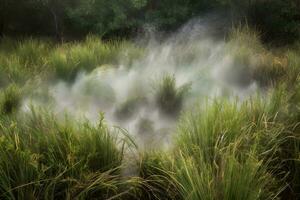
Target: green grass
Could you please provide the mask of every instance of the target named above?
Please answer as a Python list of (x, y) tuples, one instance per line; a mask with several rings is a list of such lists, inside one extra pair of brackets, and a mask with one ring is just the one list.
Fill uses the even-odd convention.
[(127, 120), (133, 117), (138, 108), (144, 103), (146, 102), (146, 98), (138, 96), (136, 97), (132, 97), (128, 99), (124, 102), (119, 105), (116, 109), (115, 111), (115, 115), (118, 119), (123, 120)]
[(190, 88), (190, 87), (189, 83), (179, 87), (176, 85), (176, 81), (175, 76), (167, 75), (165, 75), (159, 83), (156, 88), (156, 92), (155, 96), (156, 100), (156, 103), (159, 109), (165, 114), (172, 115), (170, 116), (178, 115), (178, 114), (181, 110), (183, 106), (184, 99), (188, 92)]
[(15, 113), (19, 108), (21, 104), (22, 99), (21, 90), (15, 84), (11, 84), (11, 85), (4, 89), (4, 90), (0, 95), (0, 113), (7, 115)]
[(138, 58), (143, 54), (143, 50), (132, 43), (127, 41), (117, 40), (119, 41), (107, 41), (105, 42), (95, 36), (89, 36), (82, 42), (76, 42), (61, 44), (55, 44), (54, 42), (40, 39), (27, 39), (13, 40), (9, 38), (2, 38), (0, 42), (0, 65), (1, 79), (0, 86), (9, 84), (12, 81), (23, 83), (27, 80), (43, 74), (47, 74), (47, 78), (58, 78), (69, 81), (73, 81), (79, 71), (89, 71), (106, 64), (115, 65), (119, 64), (119, 58), (126, 57), (126, 62), (130, 64), (132, 60)]
[(1, 175), (0, 189), (1, 199), (40, 199), (38, 198), (56, 199), (77, 198), (82, 199), (97, 196), (105, 199), (113, 196), (120, 192), (122, 183), (120, 172), (123, 156), (123, 148), (125, 148), (126, 141), (118, 139), (106, 126), (102, 118), (96, 127), (86, 123), (78, 125), (68, 119), (60, 122), (51, 115), (44, 112), (40, 114), (34, 111), (32, 114), (11, 121), (9, 126), (4, 126), (5, 122), (1, 123), (0, 173)]
[[(298, 47), (291, 49), (281, 49), (279, 53), (266, 48), (259, 42), (259, 38), (252, 30), (239, 28), (235, 30), (229, 38), (227, 48), (231, 50), (236, 62), (236, 66), (245, 65), (247, 69), (241, 68), (241, 72), (247, 71), (263, 90), (260, 94), (255, 94), (243, 102), (219, 98), (203, 100), (182, 113), (183, 103), (189, 89), (189, 85), (177, 86), (175, 77), (169, 75), (162, 77), (155, 89), (156, 103), (162, 113), (179, 118), (171, 147), (164, 151), (159, 149), (143, 150), (134, 145), (135, 141), (120, 129), (108, 127), (103, 116), (99, 115), (99, 121), (95, 125), (83, 120), (79, 121), (70, 116), (57, 116), (46, 110), (32, 110), (28, 112), (22, 112), (22, 100), (35, 93), (35, 85), (52, 80), (62, 79), (71, 82), (81, 70), (88, 71), (107, 64), (113, 66), (118, 64), (118, 57), (126, 56), (125, 62), (129, 65), (143, 54), (143, 49), (125, 41), (103, 41), (90, 35), (85, 41), (62, 44), (56, 44), (50, 41), (31, 39), (15, 41), (9, 38), (3, 38), (0, 43), (0, 198), (5, 200), (26, 199), (162, 199), (186, 200), (245, 199), (249, 200), (262, 199), (300, 199), (300, 58), (300, 51)], [(122, 119), (130, 118), (140, 104), (146, 103), (143, 98), (138, 96), (125, 100), (116, 109), (116, 116)], [(143, 118), (140, 123), (141, 132), (152, 131), (152, 122)], [(91, 82), (82, 92), (87, 95), (96, 87)], [(241, 44), (239, 50), (230, 48), (237, 42)], [(128, 176), (125, 171), (133, 171)]]

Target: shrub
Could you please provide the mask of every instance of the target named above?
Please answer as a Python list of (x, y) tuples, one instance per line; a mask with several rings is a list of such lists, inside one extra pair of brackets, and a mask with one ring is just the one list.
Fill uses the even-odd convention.
[(287, 42), (293, 42), (300, 36), (299, 33), (300, 33), (299, 26), (300, 22), (299, 17), (299, 5), (296, 0), (291, 0), (287, 1), (283, 0), (269, 0), (265, 1), (253, 1), (248, 8), (247, 20), (254, 26), (262, 30), (263, 36), (264, 41), (271, 41), (286, 45)]

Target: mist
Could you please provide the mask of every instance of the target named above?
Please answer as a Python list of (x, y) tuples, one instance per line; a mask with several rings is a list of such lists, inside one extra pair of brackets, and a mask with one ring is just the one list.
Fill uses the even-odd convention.
[[(252, 76), (251, 68), (257, 63), (255, 56), (247, 55), (247, 62), (238, 62), (237, 57), (241, 44), (225, 40), (224, 37), (230, 26), (228, 22), (218, 16), (207, 17), (194, 19), (190, 21), (176, 32), (165, 37), (160, 37), (160, 34), (151, 29), (147, 32), (146, 36), (139, 38), (136, 43), (143, 46), (144, 50), (143, 56), (128, 63), (126, 50), (116, 58), (118, 65), (105, 65), (96, 67), (92, 72), (80, 72), (72, 84), (58, 79), (55, 84), (47, 84), (47, 100), (34, 97), (27, 98), (22, 105), (26, 111), (32, 106), (37, 107), (49, 107), (54, 113), (62, 116), (66, 113), (76, 118), (84, 118), (94, 123), (98, 121), (100, 112), (104, 114), (106, 120), (109, 125), (121, 127), (127, 130), (141, 148), (167, 148), (171, 143), (171, 137), (176, 127), (176, 123), (181, 113), (190, 108), (197, 103), (207, 99), (221, 97), (239, 99), (241, 102), (259, 89)], [(161, 86), (164, 77), (171, 77), (175, 84), (175, 89), (185, 89), (179, 108), (171, 108), (179, 112), (166, 112), (162, 109), (157, 100), (158, 91)], [(36, 90), (44, 90), (43, 85)]]

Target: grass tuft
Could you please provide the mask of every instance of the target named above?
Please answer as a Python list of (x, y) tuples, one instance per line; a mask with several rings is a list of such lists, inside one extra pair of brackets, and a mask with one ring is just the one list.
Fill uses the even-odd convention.
[(181, 111), (183, 104), (184, 98), (187, 94), (190, 88), (190, 84), (186, 84), (182, 86), (178, 87), (177, 88), (176, 81), (176, 80), (174, 76), (167, 75), (162, 78), (156, 90), (155, 99), (156, 97), (156, 103), (160, 110), (165, 114), (172, 115), (170, 116), (179, 115), (177, 114)]
[(0, 96), (0, 110), (1, 114), (9, 115), (14, 113), (17, 112), (19, 107), (20, 107), (22, 99), (21, 90), (15, 84), (11, 84), (13, 85), (8, 86), (5, 90), (1, 91)]

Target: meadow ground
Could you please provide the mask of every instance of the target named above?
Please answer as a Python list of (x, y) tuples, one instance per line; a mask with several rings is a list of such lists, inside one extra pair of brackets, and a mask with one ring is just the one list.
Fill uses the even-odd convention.
[[(2, 38), (0, 45), (0, 199), (185, 199), (189, 200), (236, 199), (252, 200), (257, 199), (300, 199), (300, 48), (296, 45), (287, 49), (268, 49), (260, 43), (259, 38), (249, 30), (236, 29), (228, 39), (228, 48), (237, 43), (240, 47), (236, 54), (236, 62), (246, 62), (245, 58), (254, 52), (259, 62), (251, 73), (264, 94), (255, 94), (242, 102), (224, 97), (220, 97), (207, 101), (198, 102), (192, 110), (186, 110), (181, 113), (174, 135), (172, 146), (167, 149), (141, 150), (127, 132), (120, 128), (114, 128), (107, 125), (102, 114), (97, 123), (93, 124), (86, 120), (74, 120), (68, 113), (62, 118), (55, 115), (51, 110), (33, 108), (29, 113), (21, 110), (23, 100), (34, 90), (38, 82), (54, 82), (59, 79), (72, 83), (75, 79), (78, 72), (82, 70), (89, 71), (104, 64), (117, 65), (116, 57), (123, 51), (127, 51), (127, 62), (131, 63), (143, 55), (143, 48), (127, 41), (103, 41), (90, 35), (85, 41), (59, 44), (46, 39), (22, 39), (18, 41), (8, 38)], [(178, 112), (185, 92), (185, 87), (176, 88), (173, 78), (167, 76), (161, 81), (156, 101), (164, 112)], [(128, 173), (128, 168), (132, 168), (133, 172)], [(128, 159), (132, 154), (135, 159)]]

